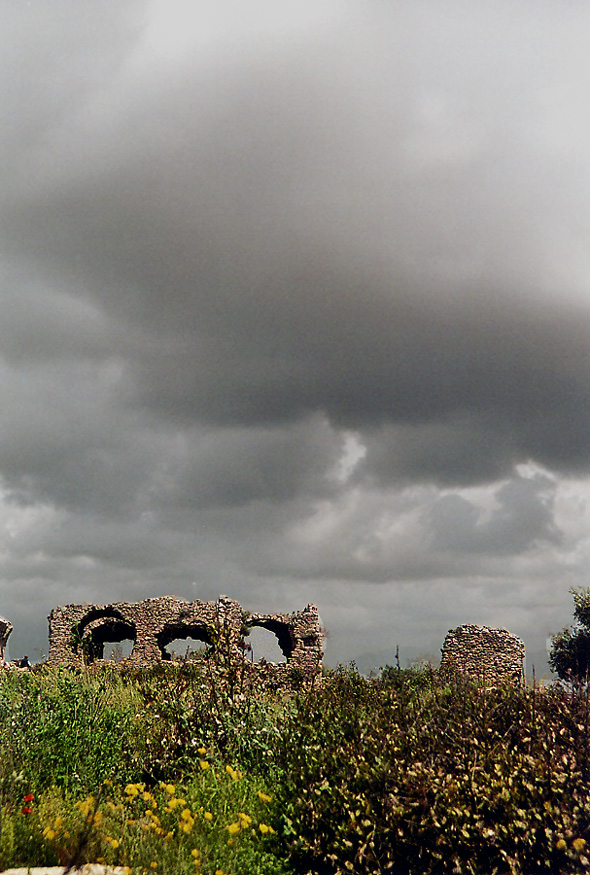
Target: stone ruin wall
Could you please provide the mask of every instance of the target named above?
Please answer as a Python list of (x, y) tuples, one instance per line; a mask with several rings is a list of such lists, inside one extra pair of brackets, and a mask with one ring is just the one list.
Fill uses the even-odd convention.
[(441, 651), (442, 655), (440, 669), (442, 674), (460, 674), (465, 675), (487, 686), (503, 683), (518, 683), (522, 680), (525, 646), (522, 640), (504, 629), (494, 629), (480, 625), (467, 624), (448, 631)]
[[(238, 602), (221, 595), (217, 602), (187, 601), (169, 596), (132, 603), (123, 602), (100, 605), (70, 605), (54, 608), (49, 615), (49, 664), (80, 666), (104, 663), (104, 645), (130, 639), (135, 643), (130, 656), (125, 658), (124, 664), (142, 666), (171, 662), (165, 647), (174, 640), (191, 637), (202, 642), (206, 648), (203, 663), (206, 668), (226, 668), (230, 665), (241, 668), (247, 683), (263, 682), (266, 687), (291, 687), (321, 675), (323, 634), (316, 605), (308, 605), (303, 611), (290, 614), (251, 613), (242, 609)], [(449, 630), (443, 645), (440, 671), (444, 674), (460, 673), (486, 685), (521, 682), (525, 649), (523, 641), (506, 630), (468, 624)], [(254, 664), (248, 657), (247, 633), (255, 627), (264, 627), (275, 634), (286, 661), (280, 664), (260, 662)], [(10, 622), (0, 617), (0, 666), (6, 665), (4, 658), (7, 642), (13, 628)]]
[[(171, 662), (166, 646), (175, 640), (189, 637), (201, 641), (206, 649), (202, 661), (205, 668), (226, 670), (230, 665), (241, 670), (242, 679), (247, 682), (264, 681), (266, 686), (289, 687), (321, 676), (323, 634), (316, 605), (309, 605), (301, 612), (290, 614), (253, 613), (243, 610), (237, 601), (221, 596), (217, 602), (187, 601), (169, 596), (132, 603), (121, 602), (102, 605), (70, 605), (54, 608), (49, 615), (49, 663), (82, 666), (104, 661), (104, 645), (130, 639), (134, 642), (131, 654), (123, 660), (123, 664), (142, 666)], [(247, 635), (250, 630), (257, 627), (265, 628), (274, 633), (287, 662), (278, 664), (265, 662), (253, 663), (248, 657)]]
[(0, 665), (4, 665), (4, 657), (8, 639), (13, 629), (12, 624), (4, 618), (0, 617)]

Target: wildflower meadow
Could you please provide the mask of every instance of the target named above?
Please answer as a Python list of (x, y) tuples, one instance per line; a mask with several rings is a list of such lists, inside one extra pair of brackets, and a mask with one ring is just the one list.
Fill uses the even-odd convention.
[(83, 671), (45, 666), (33, 672), (7, 672), (0, 674), (0, 867), (94, 863), (119, 866), (125, 873), (175, 875), (322, 875), (395, 873), (414, 875), (497, 873), (581, 873), (590, 868), (590, 706), (587, 687), (529, 686), (482, 689), (462, 679), (444, 680), (433, 670), (386, 668), (372, 681), (359, 675), (353, 666), (326, 673), (319, 688), (247, 693), (237, 684), (204, 677), (197, 667), (187, 663), (144, 670), (122, 669), (107, 665)]

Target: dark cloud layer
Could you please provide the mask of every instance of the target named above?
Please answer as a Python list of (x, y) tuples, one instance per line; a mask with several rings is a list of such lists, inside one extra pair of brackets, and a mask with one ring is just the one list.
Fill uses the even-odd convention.
[[(457, 4), (443, 13), (428, 3), (286, 4), (282, 12), (259, 2), (247, 14), (234, 4), (135, 2), (86, 5), (37, 1), (0, 8), (4, 91), (0, 218), (0, 396), (1, 404), (0, 465), (5, 509), (4, 570), (6, 581), (40, 581), (69, 601), (73, 592), (147, 594), (167, 588), (191, 592), (193, 574), (211, 595), (225, 586), (240, 597), (271, 596), (368, 582), (453, 581), (460, 593), (475, 579), (521, 582), (540, 572), (536, 557), (563, 571), (560, 597), (587, 561), (581, 533), (572, 534), (569, 483), (583, 496), (590, 465), (590, 300), (587, 287), (590, 120), (585, 97), (590, 78), (585, 41), (589, 14), (586, 5)], [(484, 597), (481, 620), (505, 616)], [(416, 623), (423, 601), (416, 588)]]

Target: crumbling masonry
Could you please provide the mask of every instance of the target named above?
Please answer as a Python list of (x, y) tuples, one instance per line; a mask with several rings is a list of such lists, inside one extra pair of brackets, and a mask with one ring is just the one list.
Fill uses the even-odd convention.
[(8, 639), (13, 629), (12, 624), (4, 618), (0, 617), (0, 667), (4, 662), (4, 656)]
[[(122, 661), (129, 666), (150, 666), (171, 662), (175, 657), (166, 649), (174, 640), (191, 638), (203, 644), (196, 658), (206, 670), (217, 671), (239, 670), (241, 679), (247, 684), (261, 684), (266, 688), (292, 688), (308, 682), (314, 683), (321, 675), (323, 634), (316, 605), (308, 605), (303, 611), (291, 614), (252, 613), (244, 610), (236, 601), (221, 595), (217, 602), (187, 601), (169, 596), (132, 603), (123, 602), (100, 605), (70, 605), (54, 608), (49, 617), (49, 663), (81, 667), (105, 663), (105, 644), (132, 640), (132, 653)], [(521, 682), (525, 647), (521, 639), (504, 630), (475, 625), (462, 625), (448, 632), (442, 649), (441, 674), (464, 674), (487, 686), (503, 682)], [(249, 657), (248, 633), (258, 626), (273, 632), (286, 661), (279, 664), (263, 662), (253, 663)], [(10, 622), (0, 617), (0, 667), (6, 665), (4, 658), (7, 642), (13, 627)]]
[(443, 674), (463, 674), (486, 686), (509, 682), (518, 683), (522, 678), (525, 653), (525, 646), (522, 640), (504, 629), (494, 629), (483, 626), (468, 624), (449, 630), (441, 650), (442, 655), (440, 669)]
[[(321, 675), (323, 633), (316, 605), (309, 605), (301, 612), (290, 614), (273, 614), (253, 613), (243, 610), (239, 603), (223, 595), (217, 602), (187, 601), (169, 596), (132, 603), (121, 602), (103, 605), (70, 605), (54, 608), (49, 615), (49, 663), (82, 666), (104, 660), (104, 644), (132, 639), (134, 649), (124, 662), (129, 665), (153, 665), (172, 661), (166, 646), (177, 639), (191, 638), (203, 643), (202, 662), (209, 667), (238, 668), (250, 679), (263, 679), (266, 686), (292, 686)], [(248, 658), (247, 636), (254, 627), (261, 627), (274, 632), (286, 663), (252, 663)]]

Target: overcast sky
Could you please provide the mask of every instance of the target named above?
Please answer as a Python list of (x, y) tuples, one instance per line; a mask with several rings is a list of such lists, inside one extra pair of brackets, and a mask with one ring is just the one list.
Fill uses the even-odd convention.
[(572, 619), (571, 586), (590, 584), (590, 9), (588, 2), (438, 2), (363, 0), (215, 0), (0, 0), (0, 486), (0, 612), (14, 624), (10, 656), (47, 651), (47, 613), (56, 604), (133, 600), (171, 593), (187, 599), (231, 595), (251, 610), (291, 612), (315, 602), (328, 629), (327, 661), (392, 662), (429, 654), (437, 659), (447, 629), (468, 622), (507, 628), (525, 639), (529, 664), (544, 672), (545, 639)]

